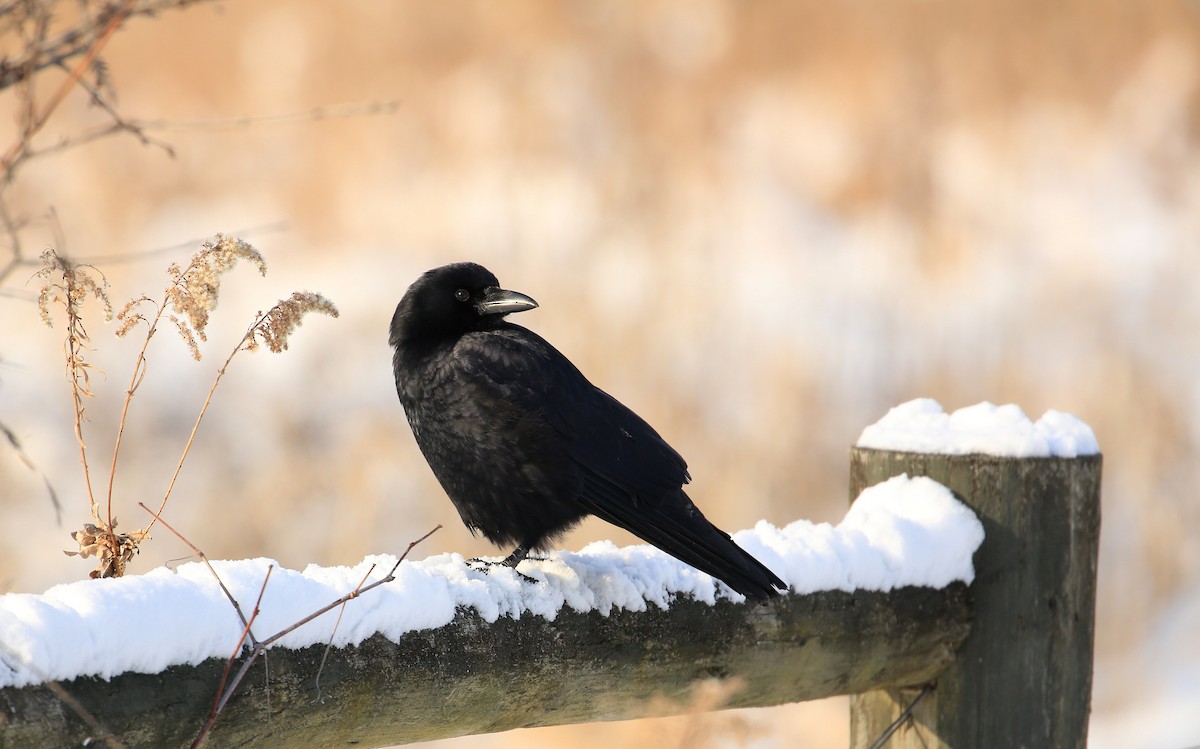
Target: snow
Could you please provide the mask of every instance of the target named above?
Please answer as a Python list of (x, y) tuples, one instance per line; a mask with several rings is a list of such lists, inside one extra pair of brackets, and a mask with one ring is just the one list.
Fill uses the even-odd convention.
[[(348, 603), (335, 633), (336, 608), (279, 639), (278, 647), (299, 648), (331, 641), (337, 646), (355, 645), (378, 632), (395, 642), (406, 633), (448, 625), (460, 608), (476, 611), (485, 621), (534, 615), (553, 620), (564, 607), (574, 611), (644, 610), (651, 605), (666, 608), (677, 595), (712, 603), (719, 599), (741, 600), (741, 596), (706, 575), (645, 544), (621, 548), (599, 541), (577, 552), (559, 552), (520, 564), (520, 572), (537, 582), (527, 582), (507, 567), (481, 571), (467, 566), (460, 554), (447, 554), (401, 563), (393, 579)], [(154, 673), (174, 664), (197, 664), (211, 657), (228, 658), (234, 651), (243, 627), (205, 565), (190, 562), (173, 570), (161, 567), (142, 575), (57, 585), (40, 595), (11, 593), (0, 597), (0, 688), (93, 675), (107, 679), (127, 671)], [(946, 488), (929, 479), (898, 476), (864, 491), (838, 526), (797, 521), (781, 529), (763, 521), (733, 537), (801, 594), (821, 590), (887, 590), (902, 586), (942, 587), (955, 580), (973, 580), (972, 555), (984, 538), (981, 523)], [(379, 580), (396, 564), (395, 556), (377, 554), (352, 567), (309, 567), (302, 571), (273, 568), (252, 629), (261, 641), (357, 588), (364, 578)], [(249, 616), (273, 561), (262, 559), (212, 562), (214, 569)]]
[(946, 414), (938, 402), (928, 398), (918, 398), (894, 407), (880, 420), (864, 429), (857, 443), (858, 447), (895, 451), (953, 455), (980, 454), (1015, 458), (1036, 457), (1056, 457), (1071, 458), (1099, 453), (1098, 443), (1091, 428), (1075, 416), (1050, 409), (1036, 422), (1032, 422), (1016, 404), (999, 406), (984, 402)]
[[(1181, 749), (1200, 746), (1200, 647), (1200, 583), (1184, 588), (1176, 601), (1167, 606), (1146, 637), (1110, 663), (1108, 668), (1096, 674), (1096, 702), (1104, 701), (1106, 709), (1093, 711), (1089, 734), (1089, 749)], [(1134, 690), (1124, 689), (1129, 685), (1136, 685)]]

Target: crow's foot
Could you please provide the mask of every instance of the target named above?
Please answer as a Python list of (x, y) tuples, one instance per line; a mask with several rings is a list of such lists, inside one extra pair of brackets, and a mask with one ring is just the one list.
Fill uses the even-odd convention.
[(522, 573), (515, 569), (515, 565), (509, 564), (507, 559), (502, 561), (495, 561), (478, 558), (466, 559), (466, 564), (474, 569), (488, 573), (493, 568), (502, 567), (510, 569), (523, 580), (530, 583), (536, 583), (541, 582), (536, 579)]

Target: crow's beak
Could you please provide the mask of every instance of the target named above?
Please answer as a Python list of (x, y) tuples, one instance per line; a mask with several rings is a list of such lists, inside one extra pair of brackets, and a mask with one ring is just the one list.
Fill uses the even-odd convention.
[(517, 292), (493, 287), (484, 290), (484, 297), (474, 306), (480, 315), (501, 315), (523, 311), (539, 307), (535, 300), (528, 296)]

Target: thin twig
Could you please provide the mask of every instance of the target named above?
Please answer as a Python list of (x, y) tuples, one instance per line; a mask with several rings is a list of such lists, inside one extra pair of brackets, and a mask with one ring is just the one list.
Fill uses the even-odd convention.
[[(147, 334), (135, 361), (135, 365), (123, 404), (109, 472), (107, 499), (110, 517), (117, 462), (129, 408), (134, 394), (144, 376), (147, 363), (145, 354), (163, 316), (172, 304), (172, 287), (169, 286), (161, 303), (157, 303), (156, 312), (152, 320), (148, 320), (134, 309), (143, 302), (149, 300), (144, 296), (129, 303), (121, 313), (131, 315), (125, 319), (127, 327), (139, 320), (146, 322), (148, 327)], [(171, 493), (214, 392), (230, 361), (243, 346), (249, 331), (233, 350), (212, 385), (191, 432), (167, 490), (153, 519), (142, 531), (143, 535), (148, 533), (161, 514)], [(175, 286), (185, 285), (190, 273), (198, 272), (204, 254), (203, 250), (195, 255), (185, 270), (180, 272), (174, 282)], [(177, 298), (173, 306), (178, 307)]]
[(157, 513), (153, 513), (154, 519), (143, 529), (148, 532), (152, 527), (165, 507), (192, 446), (201, 423), (210, 405), (214, 393), (233, 358), (243, 347), (257, 326), (267, 315), (263, 314), (258, 319), (238, 342), (218, 371), (193, 426), (161, 502)]
[(181, 120), (128, 120), (129, 124), (141, 131), (194, 131), (237, 130), (259, 125), (273, 125), (367, 116), (393, 114), (399, 110), (402, 104), (400, 100), (350, 102), (297, 111), (254, 116), (250, 115), (226, 118), (212, 118)]
[(151, 514), (196, 554), (206, 566), (237, 613), (241, 622), (246, 628), (253, 647), (257, 648), (259, 644), (250, 628), (250, 622), (245, 616), (237, 601), (225, 585), (205, 554), (178, 531), (151, 510), (143, 503), (139, 501), (138, 505)]
[(410, 543), (386, 576), (358, 590), (351, 592), (263, 641), (261, 647), (266, 647), (303, 625), (349, 600), (356, 598), (383, 584), (393, 581), (396, 570), (415, 546), (428, 538), (443, 527), (440, 524), (416, 540)]
[(265, 700), (265, 715), (268, 725), (268, 731), (273, 732), (273, 718), (271, 708), (271, 704), (269, 660), (268, 653), (264, 651), (262, 658), (264, 662), (263, 672)]
[(892, 736), (911, 716), (914, 709), (924, 696), (934, 689), (933, 685), (925, 684), (915, 698), (893, 723), (888, 726), (880, 736), (867, 749), (880, 749), (889, 741)]
[[(24, 78), (19, 81), (18, 98), (21, 104), (20, 125), (22, 133), (26, 132), (36, 117), (36, 99), (34, 90), (35, 78), (33, 74), (36, 59), (31, 57), (21, 68)], [(26, 37), (26, 49), (36, 49), (47, 36), (52, 15), (49, 7), (38, 3), (27, 3), (27, 18), (32, 18), (34, 30), (31, 35)], [(4, 178), (11, 178), (12, 171), (7, 169)], [(23, 135), (20, 142), (27, 142)]]
[(40, 112), (33, 115), (25, 125), (21, 137), (0, 160), (0, 171), (7, 176), (12, 175), (12, 169), (23, 153), (27, 153), (29, 143), (32, 138), (45, 124), (51, 115), (70, 91), (92, 65), (97, 56), (131, 12), (134, 0), (125, 0), (121, 7), (110, 17), (104, 27), (91, 43), (81, 59), (74, 67), (68, 77), (51, 96)]
[(149, 329), (135, 360), (135, 366), (124, 398), (113, 449), (107, 486), (106, 504), (107, 508), (108, 521), (111, 527), (113, 491), (120, 449), (125, 429), (128, 414), (132, 399), (143, 377), (147, 362), (146, 357), (146, 351), (156, 331), (157, 326), (166, 308), (166, 304), (160, 304), (153, 319), (149, 324)]
[[(53, 143), (37, 148), (30, 147), (25, 150), (24, 160), (31, 160), (59, 153), (97, 141), (103, 138), (123, 132), (132, 132), (136, 129), (122, 121), (91, 126), (74, 134), (63, 134)], [(168, 155), (174, 156), (172, 146), (164, 142), (155, 140), (144, 145), (153, 145), (168, 151)]]
[[(68, 318), (67, 325), (68, 333), (66, 341), (68, 363), (71, 373), (71, 383), (73, 400), (74, 428), (84, 475), (86, 492), (90, 503), (93, 516), (99, 520), (87, 457), (87, 446), (83, 435), (84, 407), (83, 398), (90, 395), (88, 388), (88, 374), (86, 364), (81, 362), (81, 350), (86, 340), (86, 331), (77, 310), (70, 300), (70, 292), (71, 281), (67, 281), (67, 289), (65, 293), (68, 298), (66, 306)], [(64, 271), (65, 278), (72, 271)], [(79, 384), (82, 378), (84, 385)], [(111, 518), (109, 528), (111, 532)]]
[[(249, 621), (244, 628), (236, 646), (227, 663), (215, 695), (214, 702), (204, 726), (191, 745), (193, 749), (198, 748), (213, 726), (228, 697), (223, 692), (228, 676), (233, 664), (243, 647), (251, 625), (259, 613), (262, 599), (274, 567), (272, 563), (268, 568), (259, 592), (257, 600)], [(239, 671), (235, 684), (240, 681), (245, 672), (253, 662), (259, 650), (255, 649), (254, 654), (250, 657)]]
[[(62, 66), (66, 61), (83, 53), (87, 49), (86, 38), (99, 22), (109, 18), (114, 9), (111, 5), (104, 5), (95, 19), (89, 19), (68, 28), (52, 40), (47, 41), (45, 32), (35, 35), (39, 43), (26, 45), (24, 58), (10, 62), (0, 59), (0, 90), (26, 81), (35, 74), (49, 67)], [(142, 0), (130, 11), (129, 16), (153, 16), (165, 9), (178, 9), (209, 0)], [(19, 0), (0, 5), (0, 24), (16, 26), (22, 19), (16, 9), (29, 5), (42, 5)]]
[[(276, 352), (287, 348), (286, 339), (289, 332), (297, 326), (301, 315), (308, 311), (317, 311), (337, 317), (338, 313), (333, 304), (320, 295), (306, 292), (294, 292), (291, 298), (281, 301), (264, 313), (260, 313), (235, 345), (219, 369), (200, 409), (160, 504), (158, 514), (162, 511), (171, 494), (195, 439), (196, 435), (217, 388), (233, 358), (242, 350), (253, 350), (259, 345), (258, 336), (262, 337), (267, 347)], [(156, 521), (152, 520), (143, 531), (148, 532)]]
[(45, 485), (56, 514), (56, 524), (61, 527), (62, 523), (61, 515), (62, 509), (58, 496), (46, 474), (35, 464), (30, 456), (25, 451), (15, 433), (2, 422), (0, 422), (0, 432), (5, 436), (18, 457), (29, 470), (38, 474)]
[(128, 120), (121, 116), (107, 99), (99, 87), (93, 85), (85, 79), (80, 79), (77, 84), (87, 92), (93, 103), (104, 111), (112, 119), (113, 132), (127, 132), (137, 138), (142, 145), (157, 147), (163, 150), (169, 157), (174, 158), (176, 154), (173, 147), (168, 143), (149, 137), (135, 121)]
[(12, 257), (0, 270), (0, 282), (22, 265), (33, 266), (38, 262), (24, 257), (20, 233), (29, 223), (28, 219), (23, 217), (19, 219), (13, 217), (6, 201), (0, 196), (0, 221), (8, 238), (10, 245), (8, 249), (12, 253)]
[[(190, 249), (205, 241), (205, 238), (194, 238), (181, 243), (144, 250), (104, 255), (92, 255), (80, 257), (78, 261), (98, 266), (105, 266), (135, 262), (139, 262), (156, 256), (173, 254), (185, 250)], [(243, 237), (285, 231), (290, 227), (286, 219), (252, 226), (228, 233), (230, 236)]]
[(0, 287), (0, 297), (12, 299), (24, 302), (35, 302), (37, 297), (34, 293), (22, 290), (5, 288)]
[[(321, 703), (320, 686), (320, 678), (322, 673), (335, 636), (338, 629), (347, 604), (350, 599), (348, 598), (342, 604), (323, 653), (315, 679), (316, 696), (314, 702)], [(361, 594), (360, 590), (376, 567), (376, 564), (372, 564), (352, 594), (356, 596)]]
[(99, 738), (104, 740), (111, 749), (124, 749), (124, 744), (91, 713), (88, 709), (55, 680), (47, 680), (41, 684), (47, 688), (62, 702), (88, 724), (97, 735), (89, 738), (95, 739)]
[(338, 606), (358, 597), (383, 584), (393, 581), (395, 572), (415, 546), (425, 540), (443, 527), (439, 524), (421, 537), (410, 543), (386, 576), (364, 587), (360, 584), (355, 590), (261, 642), (246, 659), (227, 687), (217, 705), (216, 714), (210, 717), (192, 745), (193, 749), (199, 746), (250, 668), (260, 655), (265, 655), (268, 647), (275, 642), (298, 628)]
[[(300, 122), (314, 122), (329, 119), (342, 119), (360, 116), (376, 116), (396, 113), (402, 103), (396, 100), (384, 101), (354, 102), (293, 112), (255, 116), (242, 116), (227, 118), (176, 120), (125, 119), (108, 103), (100, 99), (99, 104), (112, 117), (110, 122), (93, 126), (72, 135), (64, 135), (55, 142), (37, 149), (26, 148), (25, 158), (31, 159), (61, 152), (123, 132), (131, 133), (144, 145), (158, 147), (174, 158), (174, 149), (168, 142), (151, 137), (148, 132), (230, 131), (247, 129), (254, 126), (290, 124)], [(92, 91), (91, 96), (96, 97), (99, 93)]]
[(5, 643), (0, 642), (0, 650), (33, 674), (41, 680), (41, 685), (46, 687), (64, 704), (84, 721), (96, 734), (93, 738), (103, 739), (111, 749), (124, 749), (124, 744), (107, 728), (76, 698), (72, 695), (57, 681), (49, 678), (42, 672), (8, 647)]

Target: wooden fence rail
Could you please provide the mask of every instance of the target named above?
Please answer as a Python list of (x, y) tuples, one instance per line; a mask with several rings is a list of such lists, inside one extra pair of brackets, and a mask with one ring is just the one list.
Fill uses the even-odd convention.
[[(398, 645), (376, 635), (358, 647), (331, 650), (316, 691), (315, 679), (324, 648), (269, 651), (269, 676), (257, 665), (221, 715), (205, 746), (377, 746), (535, 726), (622, 719), (663, 713), (662, 695), (685, 706), (691, 687), (703, 679), (738, 679), (728, 707), (766, 706), (843, 694), (857, 695), (852, 701), (852, 748), (864, 749), (911, 699), (912, 685), (936, 685), (914, 712), (914, 723), (893, 736), (891, 747), (1084, 747), (1090, 691), (1100, 456), (1075, 460), (929, 456), (854, 449), (851, 458), (851, 494), (898, 473), (930, 476), (947, 485), (982, 517), (987, 537), (975, 558), (977, 582), (940, 589), (906, 588), (887, 593), (830, 591), (781, 597), (765, 605), (677, 601), (667, 610), (615, 611), (608, 616), (563, 610), (554, 622), (535, 616), (486, 622), (466, 610), (442, 628), (407, 634)], [(225, 662), (214, 658), (194, 667), (172, 667), (159, 674), (125, 674), (108, 681), (82, 678), (60, 684), (127, 747), (187, 746), (207, 717)], [(96, 734), (46, 686), (0, 690), (0, 747), (79, 746)]]

